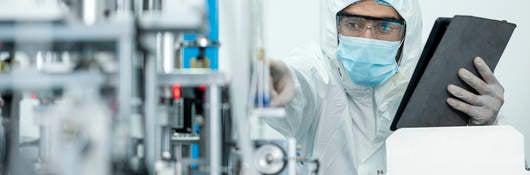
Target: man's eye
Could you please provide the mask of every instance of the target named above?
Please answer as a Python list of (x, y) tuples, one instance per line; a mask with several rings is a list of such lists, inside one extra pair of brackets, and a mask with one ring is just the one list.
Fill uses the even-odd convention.
[(359, 29), (360, 27), (359, 23), (353, 22), (348, 22), (346, 25), (346, 27), (353, 29)]
[(392, 32), (395, 28), (392, 24), (386, 23), (381, 23), (378, 28), (381, 32)]

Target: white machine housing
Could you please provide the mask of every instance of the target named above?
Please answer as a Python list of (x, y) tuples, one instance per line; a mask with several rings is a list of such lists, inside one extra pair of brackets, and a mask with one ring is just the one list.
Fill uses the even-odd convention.
[(482, 126), (478, 127), (451, 127), (429, 128), (407, 128), (398, 130), (386, 140), (387, 154), (387, 175), (422, 175), (426, 174), (435, 175), (444, 175), (448, 174), (457, 175), (521, 175), (527, 173), (524, 168), (525, 167), (524, 136), (511, 126)]

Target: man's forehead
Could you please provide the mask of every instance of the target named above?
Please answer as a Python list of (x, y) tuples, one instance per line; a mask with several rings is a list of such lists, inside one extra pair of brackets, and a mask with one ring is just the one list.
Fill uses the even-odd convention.
[(355, 15), (369, 16), (373, 17), (384, 18), (391, 18), (400, 19), (399, 15), (395, 9), (386, 5), (383, 5), (377, 2), (370, 0), (365, 0), (367, 1), (363, 1), (349, 5), (349, 6), (342, 10), (343, 13)]

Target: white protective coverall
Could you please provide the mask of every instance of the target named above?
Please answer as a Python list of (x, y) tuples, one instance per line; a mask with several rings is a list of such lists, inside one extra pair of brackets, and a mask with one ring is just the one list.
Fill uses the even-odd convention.
[[(355, 2), (355, 0), (324, 0), (321, 5), (321, 39), (320, 44), (313, 43), (306, 47), (295, 50), (287, 57), (281, 60), (287, 65), (294, 80), (296, 92), (295, 96), (286, 106), (287, 114), (285, 118), (267, 120), (269, 125), (287, 137), (294, 137), (302, 148), (300, 155), (315, 158), (320, 161), (320, 169), (319, 174), (330, 175), (356, 174), (363, 175), (376, 175), (382, 171), (386, 173), (385, 140), (391, 134), (390, 125), (417, 63), (422, 47), (421, 39), (422, 21), (420, 10), (417, 0), (387, 0), (406, 21), (406, 33), (401, 58), (399, 62), (399, 72), (381, 86), (374, 88), (368, 88), (353, 84), (343, 69), (341, 63), (335, 56), (338, 45), (337, 35), (336, 13)], [(302, 174), (307, 174), (307, 165), (301, 165)]]

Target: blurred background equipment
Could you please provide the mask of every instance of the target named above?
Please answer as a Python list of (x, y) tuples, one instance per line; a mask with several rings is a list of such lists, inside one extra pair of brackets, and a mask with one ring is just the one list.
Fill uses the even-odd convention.
[(223, 6), (227, 12), (244, 12), (249, 18), (238, 19), (236, 15), (229, 17), (238, 22), (236, 29), (246, 38), (234, 45), (228, 46), (227, 51), (240, 44), (249, 49), (239, 48), (230, 54), (233, 70), (243, 73), (232, 77), (219, 69), (219, 48), (223, 44), (219, 39), (219, 3), (215, 0), (2, 0), (0, 11), (0, 174), (58, 175), (91, 174), (107, 175), (114, 174), (145, 174), (176, 175), (199, 174), (277, 174), (296, 175), (296, 162), (303, 159), (296, 157), (296, 141), (291, 138), (268, 139), (251, 136), (250, 120), (261, 120), (266, 117), (284, 117), (285, 111), (280, 108), (269, 108), (268, 61), (264, 48), (262, 0), (234, 2), (225, 2)]

